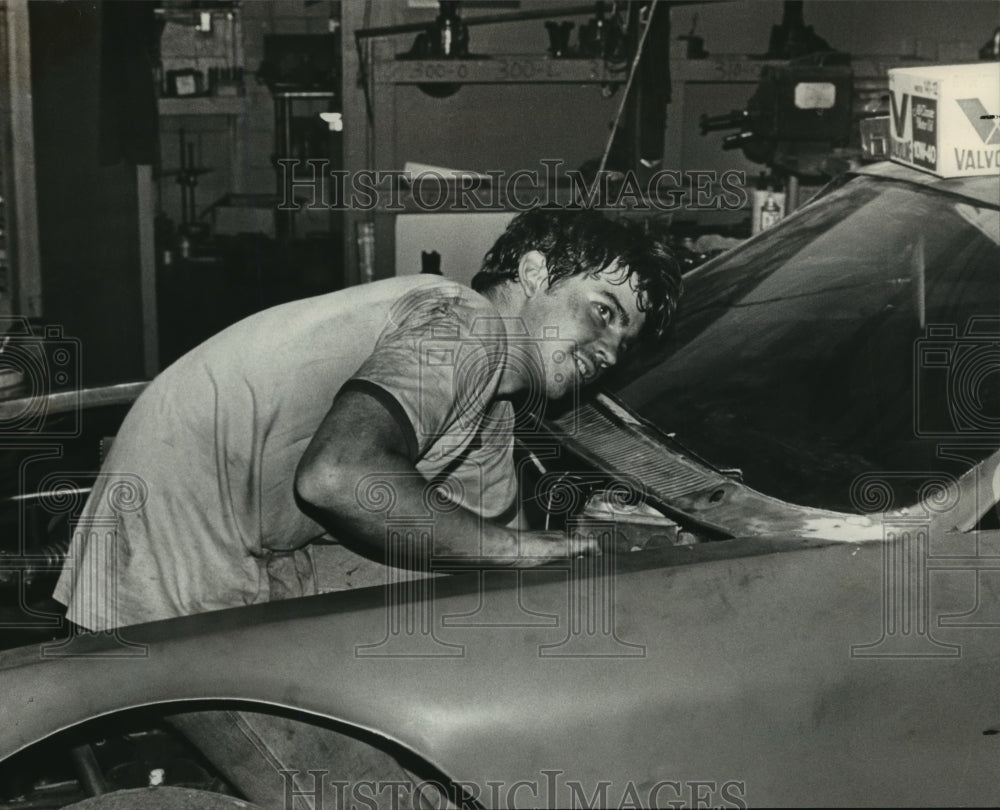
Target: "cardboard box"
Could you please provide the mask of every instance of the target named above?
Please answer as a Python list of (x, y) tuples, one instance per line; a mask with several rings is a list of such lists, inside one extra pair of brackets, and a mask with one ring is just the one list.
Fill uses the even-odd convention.
[(946, 177), (1000, 174), (1000, 62), (982, 62), (974, 64), (889, 69), (891, 154), (893, 160)]

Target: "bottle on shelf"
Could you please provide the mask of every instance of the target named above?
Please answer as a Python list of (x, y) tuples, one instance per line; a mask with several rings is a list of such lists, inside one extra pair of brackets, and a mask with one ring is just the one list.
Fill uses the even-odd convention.
[(782, 211), (775, 199), (774, 192), (769, 190), (763, 206), (761, 208), (761, 230), (765, 230), (776, 224), (782, 217)]
[(441, 0), (440, 5), (440, 13), (435, 22), (436, 41), (434, 51), (434, 55), (439, 58), (463, 57), (468, 55), (468, 27), (457, 14), (458, 0)]
[(756, 234), (775, 225), (784, 218), (786, 207), (786, 194), (775, 187), (775, 178), (766, 176), (762, 174), (758, 180), (757, 187), (752, 193), (752, 233)]

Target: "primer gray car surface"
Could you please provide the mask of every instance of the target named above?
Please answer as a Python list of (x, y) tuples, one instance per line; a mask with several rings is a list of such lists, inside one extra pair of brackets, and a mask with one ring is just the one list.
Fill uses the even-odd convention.
[(486, 806), (997, 805), (1000, 801), (1000, 329), (1000, 177), (942, 180), (897, 166), (880, 164), (844, 177), (789, 219), (688, 275), (674, 347), (661, 361), (615, 382), (609, 394), (550, 423), (522, 465), (537, 520), (603, 537), (604, 555), (527, 571), (461, 572), (378, 587), (202, 615), (0, 653), (0, 756), (5, 757), (73, 725), (134, 707), (188, 700), (238, 700), (327, 718), (404, 747), (463, 789), (465, 799)]

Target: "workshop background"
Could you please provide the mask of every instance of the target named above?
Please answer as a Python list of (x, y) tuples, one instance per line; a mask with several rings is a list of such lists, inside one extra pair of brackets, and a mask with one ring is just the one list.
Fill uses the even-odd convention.
[[(418, 0), (176, 0), (124, 2), (6, 0), (0, 3), (0, 90), (3, 241), (0, 312), (9, 332), (58, 333), (79, 342), (81, 385), (149, 377), (196, 343), (236, 320), (266, 306), (399, 272), (439, 271), (463, 278), (514, 210), (479, 214), (415, 211), (408, 196), (401, 212), (324, 204), (283, 211), (282, 159), (321, 161), (325, 171), (399, 170), (420, 165), (485, 173), (543, 169), (543, 161), (560, 161), (560, 171), (586, 169), (746, 172), (748, 202), (737, 211), (656, 210), (643, 216), (668, 233), (690, 266), (762, 225), (760, 207), (773, 219), (809, 193), (858, 145), (854, 136), (814, 141), (806, 148), (725, 149), (755, 140), (740, 114), (757, 88), (762, 66), (826, 50), (849, 56), (854, 95), (850, 124), (886, 110), (884, 69), (907, 64), (977, 61), (1000, 23), (1000, 5), (993, 0), (860, 2), (751, 0), (663, 3), (626, 104), (624, 89), (643, 26), (642, 3), (578, 3), (547, 0), (441, 3)], [(447, 83), (449, 60), (467, 61), (473, 74), (492, 80)], [(819, 60), (816, 68), (835, 71), (844, 62)], [(309, 188), (298, 183), (292, 193), (308, 203)], [(561, 59), (557, 82), (545, 65)], [(10, 394), (24, 383), (0, 378)], [(622, 135), (608, 142), (617, 116)]]

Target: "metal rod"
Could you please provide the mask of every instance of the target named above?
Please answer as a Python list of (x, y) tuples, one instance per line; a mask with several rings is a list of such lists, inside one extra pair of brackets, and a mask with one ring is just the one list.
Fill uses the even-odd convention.
[(786, 202), (785, 217), (797, 210), (799, 206), (799, 179), (794, 175), (789, 175), (786, 185)]
[(179, 138), (180, 168), (178, 178), (181, 194), (181, 222), (186, 223), (188, 218), (187, 203), (187, 196), (184, 184), (184, 180), (187, 170), (185, 133), (183, 128), (179, 128)]
[(0, 420), (15, 418), (29, 408), (42, 408), (46, 416), (71, 412), (76, 413), (85, 408), (131, 404), (148, 385), (149, 381), (137, 381), (106, 386), (98, 386), (75, 390), (55, 392), (41, 397), (36, 395), (0, 401)]
[(14, 502), (40, 500), (47, 498), (57, 499), (58, 498), (64, 498), (71, 495), (89, 495), (92, 490), (91, 486), (82, 487), (62, 488), (54, 490), (45, 490), (38, 492), (24, 493), (8, 497), (4, 501)]
[[(194, 222), (196, 217), (195, 185), (197, 181), (197, 176), (195, 172), (195, 168), (197, 164), (195, 158), (195, 145), (193, 141), (188, 144), (188, 167), (190, 174), (186, 188), (188, 195), (188, 204), (187, 208), (190, 222)], [(189, 219), (185, 217), (184, 223), (188, 225)]]
[[(595, 12), (596, 2), (591, 4), (518, 12), (507, 14), (489, 15), (470, 18), (463, 18), (462, 22), (468, 26), (502, 23), (565, 16), (572, 16), (591, 13)], [(354, 36), (359, 39), (364, 38), (406, 33), (414, 33), (423, 31), (434, 24), (433, 20), (428, 21), (387, 26), (357, 29)]]
[(629, 94), (638, 65), (642, 55), (647, 35), (651, 27), (656, 9), (659, 0), (652, 0), (647, 21), (638, 42), (625, 87), (622, 94), (618, 109), (612, 123), (611, 129), (597, 172), (598, 182), (605, 169), (610, 152)]
[(92, 748), (88, 743), (71, 749), (71, 756), (77, 769), (81, 784), (89, 796), (100, 796), (107, 792), (107, 786)]

